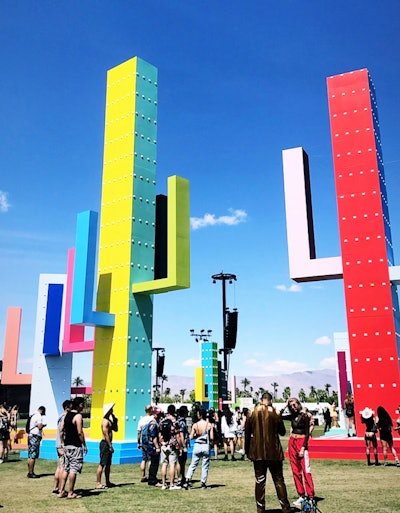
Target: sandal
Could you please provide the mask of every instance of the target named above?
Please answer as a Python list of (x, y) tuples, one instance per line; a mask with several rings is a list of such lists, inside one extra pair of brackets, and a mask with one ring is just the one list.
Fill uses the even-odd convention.
[(100, 484), (96, 485), (95, 489), (101, 490), (105, 490), (108, 489), (108, 486)]
[(74, 493), (70, 495), (68, 493), (67, 498), (68, 499), (78, 499), (82, 498), (82, 495)]

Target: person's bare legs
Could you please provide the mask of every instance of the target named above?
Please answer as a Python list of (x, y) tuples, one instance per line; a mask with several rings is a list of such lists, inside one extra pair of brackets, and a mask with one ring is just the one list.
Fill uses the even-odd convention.
[(30, 458), (28, 458), (27, 461), (28, 469), (28, 473), (30, 474), (34, 474), (35, 461), (37, 460)]
[(144, 479), (146, 476), (146, 463), (143, 459), (140, 464), (141, 475), (141, 479)]
[(234, 439), (230, 439), (230, 442), (229, 442), (231, 457), (234, 458), (235, 458), (234, 453), (235, 447), (235, 443)]
[(103, 471), (103, 467), (100, 465), (99, 465), (96, 471), (96, 488), (100, 488), (102, 486), (101, 483), (101, 479)]
[(62, 470), (58, 465), (54, 475), (54, 480), (53, 491), (59, 490), (60, 479), (62, 471)]
[(382, 440), (381, 440), (383, 452), (384, 458), (384, 465), (387, 465), (388, 456), (387, 445), (388, 445), (386, 441)]
[(163, 463), (161, 469), (161, 473), (162, 485), (165, 486), (166, 486), (166, 479), (167, 467), (167, 463)]
[(170, 486), (174, 486), (175, 480), (175, 464), (171, 464), (170, 463), (169, 468)]
[(64, 469), (60, 469), (59, 478), (59, 488), (58, 486), (59, 492), (58, 497), (61, 498), (65, 496), (65, 487), (68, 475), (67, 471)]
[(72, 497), (71, 498), (75, 496), (75, 493), (74, 489), (76, 481), (76, 474), (70, 473), (69, 473), (68, 477), (69, 489), (68, 493), (68, 497)]
[(395, 460), (397, 466), (399, 466), (399, 461), (397, 453), (395, 448), (394, 447), (393, 442), (391, 443), (389, 443), (389, 447)]

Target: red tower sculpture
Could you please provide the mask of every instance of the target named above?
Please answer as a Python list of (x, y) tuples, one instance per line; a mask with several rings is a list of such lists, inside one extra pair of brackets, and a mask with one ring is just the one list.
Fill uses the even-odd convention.
[[(343, 277), (354, 394), (357, 412), (367, 406), (372, 407), (382, 404), (393, 416), (399, 403), (400, 374), (399, 369), (399, 306), (396, 287), (398, 268), (394, 267), (392, 243), (376, 100), (374, 86), (367, 70), (360, 70), (327, 78), (332, 147), (337, 201), (341, 252), (341, 257), (317, 260), (315, 252), (307, 154), (300, 148), (283, 151), (288, 235), (289, 257), (291, 276), (295, 281), (310, 281)], [(304, 245), (300, 255), (296, 255), (295, 245), (300, 238), (306, 237), (308, 254)]]

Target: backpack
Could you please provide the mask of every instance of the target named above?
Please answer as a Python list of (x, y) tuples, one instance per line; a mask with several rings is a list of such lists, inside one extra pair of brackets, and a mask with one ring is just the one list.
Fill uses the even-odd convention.
[(26, 422), (25, 429), (26, 433), (29, 434), (32, 428), (30, 427), (31, 419), (33, 416), (33, 414), (29, 416)]
[(315, 513), (320, 510), (318, 510), (316, 503), (314, 499), (305, 498), (301, 505), (301, 511), (307, 512), (310, 513)]
[(8, 421), (7, 417), (0, 417), (0, 430), (4, 430), (2, 431), (8, 430)]
[(161, 420), (160, 425), (160, 431), (163, 441), (167, 443), (169, 442), (172, 436), (174, 429), (173, 423), (171, 419), (167, 417), (166, 417)]
[(156, 421), (152, 420), (146, 424), (141, 431), (140, 442), (143, 445), (148, 445), (149, 441), (149, 429), (151, 424), (153, 424), (153, 426), (155, 422)]

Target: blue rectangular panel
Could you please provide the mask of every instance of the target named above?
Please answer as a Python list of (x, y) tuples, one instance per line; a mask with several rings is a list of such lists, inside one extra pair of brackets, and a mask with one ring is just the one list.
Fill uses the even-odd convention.
[(60, 353), (59, 349), (60, 331), (62, 309), (63, 293), (63, 284), (49, 284), (48, 291), (44, 336), (43, 349), (43, 354), (58, 356)]

